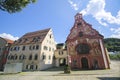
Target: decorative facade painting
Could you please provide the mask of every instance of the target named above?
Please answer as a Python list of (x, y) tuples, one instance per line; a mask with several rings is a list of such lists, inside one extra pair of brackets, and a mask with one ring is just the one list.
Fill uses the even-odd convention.
[(100, 34), (98, 34), (100, 33), (91, 27), (93, 26), (84, 21), (83, 17), (82, 19), (82, 14), (79, 13), (75, 15), (75, 22), (70, 32), (70, 33), (67, 38), (66, 43), (67, 47), (67, 51), (69, 55), (71, 60), (70, 60), (71, 62), (67, 61), (70, 63), (68, 63), (71, 67), (73, 69), (103, 69), (110, 68), (109, 62), (109, 58), (106, 50), (103, 43), (103, 39), (104, 37)]

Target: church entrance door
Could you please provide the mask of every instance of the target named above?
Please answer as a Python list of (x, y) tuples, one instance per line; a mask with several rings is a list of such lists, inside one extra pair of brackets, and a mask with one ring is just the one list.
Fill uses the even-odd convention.
[(88, 63), (88, 59), (84, 57), (81, 59), (82, 70), (83, 69), (88, 69), (89, 68)]

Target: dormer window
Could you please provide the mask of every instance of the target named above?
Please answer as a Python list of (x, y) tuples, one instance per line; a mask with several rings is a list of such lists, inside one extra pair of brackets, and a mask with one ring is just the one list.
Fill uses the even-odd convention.
[(36, 38), (34, 37), (32, 41), (33, 42), (34, 42)]
[(24, 42), (25, 42), (29, 39), (25, 39)]
[(19, 39), (18, 43), (21, 43), (22, 41), (22, 39)]
[(38, 42), (40, 39), (40, 37), (34, 37), (32, 41), (33, 42)]

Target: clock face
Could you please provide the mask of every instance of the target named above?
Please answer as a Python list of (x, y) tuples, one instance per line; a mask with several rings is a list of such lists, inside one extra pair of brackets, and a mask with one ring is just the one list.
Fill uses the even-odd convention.
[(77, 44), (76, 50), (78, 53), (79, 54), (88, 54), (90, 50), (90, 48), (88, 44), (79, 44), (78, 46)]

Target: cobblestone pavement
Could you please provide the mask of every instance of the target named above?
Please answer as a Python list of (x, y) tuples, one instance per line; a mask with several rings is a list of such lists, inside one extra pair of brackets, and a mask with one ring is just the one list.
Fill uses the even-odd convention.
[(4, 73), (0, 72), (0, 80), (120, 80), (120, 61), (111, 61), (111, 69), (103, 70), (93, 70), (77, 71), (72, 71), (71, 74), (65, 74), (64, 75), (63, 70), (59, 70), (59, 68), (57, 72), (57, 69), (51, 69), (44, 71), (27, 72), (23, 72), (16, 74), (2, 74)]

